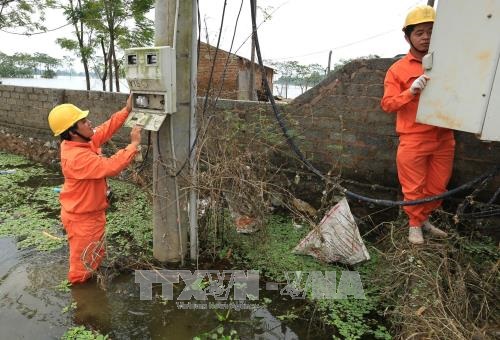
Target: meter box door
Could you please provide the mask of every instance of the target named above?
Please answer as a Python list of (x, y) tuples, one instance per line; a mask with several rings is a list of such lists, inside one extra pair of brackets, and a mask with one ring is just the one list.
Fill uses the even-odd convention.
[(486, 113), (482, 131), (481, 135), (481, 139), (491, 141), (500, 141), (500, 60), (496, 70), (496, 76), (493, 84), (489, 102)]
[(149, 47), (133, 48), (125, 50), (125, 72), (126, 76), (132, 96), (132, 112), (124, 125), (131, 127), (137, 124), (143, 125), (146, 130), (158, 131), (167, 114), (173, 114), (176, 110), (176, 63), (175, 50), (168, 46), (161, 46), (157, 47)]
[[(499, 107), (500, 88), (498, 66), (500, 55), (500, 0), (456, 0), (452, 1), (439, 1), (428, 54), (423, 59), (424, 72), (431, 78), (421, 95), (417, 115), (417, 122), (464, 131), (481, 135), (481, 139), (500, 140)], [(495, 122), (497, 126), (489, 126)]]

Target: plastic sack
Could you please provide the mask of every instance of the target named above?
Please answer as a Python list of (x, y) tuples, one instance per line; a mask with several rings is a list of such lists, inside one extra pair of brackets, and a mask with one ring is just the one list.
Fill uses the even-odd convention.
[(317, 227), (312, 230), (292, 251), (297, 254), (301, 254), (310, 255), (324, 262), (339, 262), (351, 265), (371, 259), (359, 233), (358, 227), (350, 210), (347, 200), (344, 198), (328, 211)]

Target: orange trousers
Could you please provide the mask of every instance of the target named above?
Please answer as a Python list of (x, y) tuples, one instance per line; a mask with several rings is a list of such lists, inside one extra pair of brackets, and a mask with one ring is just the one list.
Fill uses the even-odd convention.
[[(400, 143), (397, 152), (397, 165), (398, 175), (404, 196), (404, 200), (416, 200), (431, 196), (437, 195), (445, 192), (452, 173), (455, 146), (455, 142), (453, 138), (442, 140), (419, 136), (418, 139), (411, 135), (400, 135)], [(439, 200), (423, 204), (411, 206), (404, 206), (403, 208), (408, 216), (410, 226), (421, 226), (424, 221), (427, 220), (432, 211), (441, 206), (441, 201)]]
[(98, 268), (105, 254), (105, 250), (103, 242), (106, 221), (105, 210), (91, 213), (78, 214), (74, 214), (61, 210), (61, 219), (67, 234), (69, 246), (69, 266), (68, 279), (72, 284), (84, 282), (92, 276), (92, 272)]

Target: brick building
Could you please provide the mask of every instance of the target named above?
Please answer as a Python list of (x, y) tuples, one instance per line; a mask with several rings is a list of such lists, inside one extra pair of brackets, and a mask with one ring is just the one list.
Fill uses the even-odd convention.
[[(250, 99), (249, 93), (250, 75), (252, 64), (250, 60), (229, 52), (219, 49), (216, 56), (216, 47), (201, 42), (199, 53), (198, 76), (198, 96), (205, 96), (209, 82), (212, 66), (216, 57), (215, 65), (212, 77), (212, 82), (210, 86), (210, 95), (217, 96), (225, 99), (246, 100)], [(266, 101), (267, 98), (262, 80), (262, 73), (258, 63), (255, 63), (254, 73), (255, 73), (255, 88), (258, 99)], [(274, 87), (272, 82), (274, 70), (269, 67), (265, 67), (268, 82), (271, 89)]]

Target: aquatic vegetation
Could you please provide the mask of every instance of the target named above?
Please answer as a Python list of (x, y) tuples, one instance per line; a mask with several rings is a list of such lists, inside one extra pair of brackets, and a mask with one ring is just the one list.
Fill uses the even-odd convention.
[(30, 163), (25, 159), (19, 156), (0, 153), (0, 170), (16, 170), (11, 173), (0, 175), (0, 236), (13, 236), (17, 237), (19, 249), (34, 247), (39, 250), (52, 250), (60, 248), (66, 241), (58, 218), (59, 203), (57, 194), (53, 189), (54, 180), (62, 182), (61, 176), (39, 165)]
[[(5, 171), (0, 176), (0, 236), (12, 236), (17, 237), (19, 249), (34, 248), (38, 250), (53, 250), (61, 248), (66, 242), (65, 233), (59, 218), (60, 207), (58, 190), (64, 181), (61, 174), (42, 165), (33, 163), (23, 157), (0, 152), (0, 171)], [(107, 225), (108, 257), (112, 260), (134, 256), (134, 262), (142, 260), (147, 261), (152, 260), (152, 234), (151, 213), (152, 209), (147, 194), (133, 184), (115, 180), (108, 181), (113, 192), (113, 203), (107, 214)]]
[(63, 308), (61, 312), (62, 314), (75, 310), (77, 307), (77, 302), (72, 302), (71, 304)]
[(61, 340), (105, 340), (109, 339), (108, 335), (103, 335), (95, 331), (89, 330), (87, 329), (83, 326), (76, 326), (78, 327), (73, 327), (68, 330), (61, 338)]
[(62, 281), (61, 280), (60, 284), (55, 287), (56, 290), (64, 293), (68, 293), (71, 291), (70, 288), (73, 285), (66, 279)]

